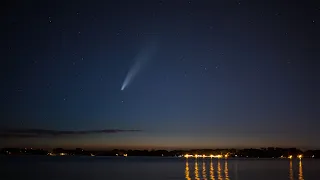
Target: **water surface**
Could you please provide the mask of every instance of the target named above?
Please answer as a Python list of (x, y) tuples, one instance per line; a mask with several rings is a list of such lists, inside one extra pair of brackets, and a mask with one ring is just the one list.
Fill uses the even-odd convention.
[(114, 180), (112, 179), (121, 180), (143, 179), (150, 180), (283, 180), (287, 179), (292, 180), (319, 180), (320, 166), (320, 160), (310, 159), (304, 159), (300, 160), (296, 159), (291, 160), (285, 159), (220, 159), (200, 158), (196, 159), (192, 158), (187, 159), (183, 158), (133, 157), (64, 157), (30, 156), (19, 156), (15, 157), (0, 157), (1, 161), (1, 179), (24, 180), (28, 179), (37, 180), (71, 180), (75, 179), (80, 180)]

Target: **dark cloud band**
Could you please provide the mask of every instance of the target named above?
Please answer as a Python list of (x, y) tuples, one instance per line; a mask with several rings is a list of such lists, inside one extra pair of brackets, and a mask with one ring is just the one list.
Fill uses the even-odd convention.
[(67, 136), (81, 135), (100, 134), (112, 134), (130, 132), (139, 132), (142, 130), (134, 130), (114, 129), (92, 130), (76, 131), (60, 131), (56, 130), (38, 129), (4, 129), (0, 130), (0, 137), (3, 138), (29, 138), (48, 137)]

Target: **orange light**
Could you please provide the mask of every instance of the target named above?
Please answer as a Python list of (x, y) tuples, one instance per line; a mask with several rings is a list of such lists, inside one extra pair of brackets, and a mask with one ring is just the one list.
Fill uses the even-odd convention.
[(191, 157), (191, 155), (187, 154), (183, 156), (186, 158)]

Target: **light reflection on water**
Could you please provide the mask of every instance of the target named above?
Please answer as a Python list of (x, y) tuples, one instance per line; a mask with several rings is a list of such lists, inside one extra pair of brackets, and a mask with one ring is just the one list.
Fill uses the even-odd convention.
[(215, 179), (214, 174), (214, 169), (212, 159), (210, 161), (210, 179), (213, 180)]
[(217, 170), (218, 180), (222, 180), (221, 171), (221, 167), (220, 160), (219, 158), (217, 165)]
[(225, 161), (225, 166), (224, 170), (225, 176), (225, 180), (229, 180), (228, 167), (228, 163), (229, 162)]
[(196, 158), (195, 163), (195, 172), (194, 170), (195, 178), (196, 180), (200, 180), (199, 176), (198, 163)]
[(202, 174), (203, 180), (207, 180), (206, 173), (206, 167), (205, 160), (203, 160), (202, 167)]
[[(237, 163), (234, 165), (236, 165), (233, 170), (234, 174), (233, 178), (229, 176), (229, 170), (228, 161), (227, 159), (223, 160), (219, 160), (221, 159), (215, 161), (211, 159), (212, 160), (207, 160), (203, 159), (202, 162), (202, 166), (200, 165), (199, 167), (199, 160), (201, 164), (201, 160), (197, 159), (193, 159), (195, 160), (189, 160), (191, 161), (186, 160), (185, 169), (185, 179), (188, 180), (194, 179), (197, 180), (234, 180), (238, 179), (238, 172)], [(294, 180), (298, 178), (298, 180), (304, 180), (303, 169), (302, 160), (298, 161), (300, 162), (295, 162), (294, 160), (290, 160), (289, 163), (289, 180)], [(189, 165), (194, 166), (194, 173), (189, 172), (191, 171)], [(215, 169), (216, 171), (217, 176), (215, 178)], [(295, 167), (297, 167), (298, 165), (298, 169), (293, 167), (296, 163)], [(203, 172), (200, 175), (199, 171)]]
[(303, 170), (302, 161), (300, 158), (299, 165), (299, 180), (304, 180), (303, 174)]
[(185, 176), (186, 180), (191, 180), (190, 175), (189, 167), (188, 160), (186, 162), (185, 172)]
[[(193, 161), (189, 162), (187, 158), (186, 162), (185, 169), (185, 178), (186, 180), (190, 180), (193, 179), (190, 171), (189, 164), (190, 163), (194, 162), (194, 179), (199, 180), (208, 180), (208, 178), (211, 180), (216, 180), (215, 175), (215, 171), (213, 170), (217, 169), (217, 180), (230, 180), (229, 175), (228, 165), (228, 161), (226, 160), (224, 160), (224, 167), (223, 169), (220, 160), (217, 161), (217, 164), (215, 169), (214, 163), (212, 159), (210, 161), (206, 160), (203, 160), (202, 163), (202, 173), (200, 176), (199, 171), (199, 164), (198, 159), (196, 159)], [(209, 172), (207, 172), (207, 166), (209, 166)]]
[(292, 160), (291, 158), (289, 165), (289, 179), (291, 180), (295, 179), (293, 177), (293, 169), (292, 164)]
[[(298, 180), (304, 180), (303, 172), (303, 168), (302, 161), (301, 158), (298, 163)], [(294, 176), (295, 172), (294, 174), (293, 164), (293, 161), (295, 160), (290, 160), (289, 165), (289, 179), (291, 180), (295, 180)]]
[(91, 179), (90, 180), (110, 179), (125, 180), (137, 179), (144, 180), (172, 180), (174, 179), (179, 180), (183, 179), (190, 180), (270, 180), (319, 180), (320, 164), (320, 160), (314, 159), (304, 159), (300, 160), (296, 159), (289, 160), (289, 159), (228, 159), (192, 158), (185, 159), (177, 158), (160, 158), (138, 157), (117, 158), (99, 157), (37, 157), (9, 157), (0, 159), (0, 174), (4, 177), (9, 177), (13, 180), (23, 180), (27, 179), (40, 180), (53, 180), (57, 179), (62, 180), (68, 180), (72, 179), (83, 180)]

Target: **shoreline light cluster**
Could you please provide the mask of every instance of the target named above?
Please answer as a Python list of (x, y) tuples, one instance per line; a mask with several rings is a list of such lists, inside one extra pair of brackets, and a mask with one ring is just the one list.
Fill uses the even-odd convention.
[(197, 154), (193, 155), (185, 154), (184, 157), (187, 158), (191, 157), (198, 158), (224, 158), (222, 157), (228, 158), (229, 155), (227, 154), (223, 156), (224, 155), (199, 155)]
[[(222, 157), (227, 158), (229, 157), (229, 154), (221, 155), (222, 154), (218, 155), (203, 155), (205, 154), (201, 155), (195, 154), (194, 155), (190, 154), (186, 154), (182, 157), (189, 158), (224, 158)], [(287, 157), (282, 156), (279, 158), (284, 158), (293, 159), (293, 157), (294, 156), (290, 155)], [(297, 156), (298, 159), (302, 159), (303, 157), (303, 155), (301, 154)], [(237, 156), (238, 155), (234, 156), (237, 157)]]

